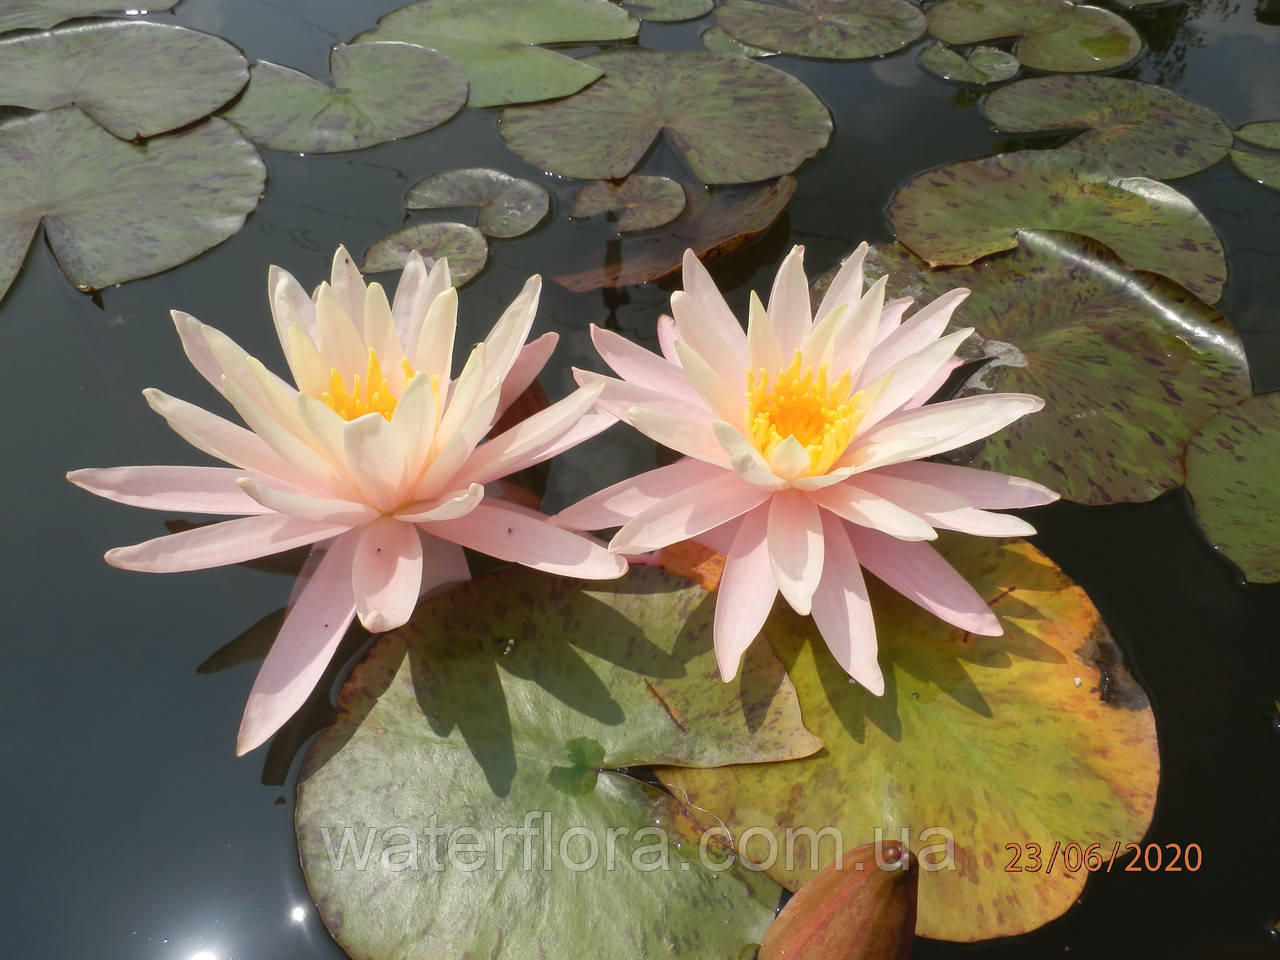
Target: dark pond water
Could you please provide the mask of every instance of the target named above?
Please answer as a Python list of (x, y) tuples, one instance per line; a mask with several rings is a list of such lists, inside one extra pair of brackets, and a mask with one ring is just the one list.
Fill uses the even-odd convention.
[[(267, 152), (267, 197), (237, 236), (179, 270), (84, 297), (67, 286), (41, 243), (0, 310), (0, 397), (8, 411), (2, 491), (7, 676), (0, 767), (5, 772), (5, 956), (110, 960), (255, 960), (341, 957), (310, 904), (298, 865), (291, 823), (296, 758), (289, 743), (236, 760), (234, 737), (255, 664), (197, 674), (197, 665), (287, 600), (289, 580), (241, 568), (159, 577), (113, 571), (100, 559), (105, 548), (158, 535), (163, 517), (87, 497), (62, 480), (66, 469), (87, 465), (197, 462), (196, 455), (147, 408), (138, 391), (148, 384), (201, 403), (214, 399), (184, 359), (166, 312), (178, 306), (223, 329), (252, 353), (279, 363), (264, 296), (266, 265), (281, 264), (309, 287), (321, 279), (338, 242), (357, 252), (404, 222), (402, 191), (427, 171), (488, 164), (519, 175), (536, 174), (501, 146), (491, 111), (468, 111), (430, 134), (356, 153), (308, 157)], [(967, 947), (923, 941), (915, 956), (1280, 957), (1272, 926), (1280, 917), (1280, 743), (1275, 702), (1280, 695), (1280, 587), (1248, 586), (1200, 537), (1181, 490), (1148, 504), (1099, 509), (1060, 505), (1038, 513), (1039, 546), (1090, 592), (1153, 698), (1164, 770), (1150, 841), (1200, 844), (1205, 865), (1196, 873), (1096, 876), (1067, 916), (1028, 936)], [(764, 290), (789, 244), (803, 241), (814, 273), (861, 241), (891, 239), (884, 209), (897, 186), (924, 169), (1009, 148), (976, 110), (974, 96), (923, 73), (911, 51), (885, 60), (838, 64), (778, 58), (831, 106), (837, 127), (829, 149), (799, 172), (799, 191), (782, 220), (755, 245), (718, 263), (713, 271), (739, 307), (751, 286)], [(1130, 14), (1151, 48), (1121, 76), (1160, 82), (1219, 112), (1230, 125), (1280, 117), (1280, 27), (1263, 23), (1250, 3), (1194, 0)], [(1232, 278), (1221, 307), (1245, 340), (1257, 390), (1280, 389), (1280, 195), (1247, 182), (1225, 162), (1175, 185), (1193, 198), (1225, 239)], [(325, 75), (328, 47), (365, 29), (401, 0), (186, 0), (168, 20), (227, 37), (247, 54)], [(482, 331), (531, 272), (551, 273), (603, 239), (563, 218), (572, 185), (556, 184), (560, 214), (532, 235), (494, 244), (488, 269), (462, 293), (462, 322)], [(670, 286), (577, 296), (550, 284), (534, 331), (561, 330), (561, 347), (544, 383), (554, 397), (570, 388), (569, 365), (595, 366), (584, 328), (609, 318), (647, 345)], [(575, 452), (552, 471), (550, 509), (653, 463), (648, 443), (619, 430)], [(657, 48), (692, 47), (701, 25), (645, 25), (641, 41)], [(678, 161), (659, 147), (645, 172), (678, 172)]]

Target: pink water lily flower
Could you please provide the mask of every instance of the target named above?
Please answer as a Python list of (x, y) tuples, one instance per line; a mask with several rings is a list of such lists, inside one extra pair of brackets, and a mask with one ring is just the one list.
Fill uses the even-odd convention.
[(483, 342), (475, 346), (456, 380), (451, 375), (458, 300), (443, 259), (429, 271), (419, 255), (410, 256), (391, 304), (379, 283), (366, 284), (346, 251), (338, 248), (330, 279), (309, 298), (290, 274), (272, 266), (267, 283), (274, 323), (297, 390), (216, 330), (177, 310), (172, 315), (185, 350), (196, 369), (232, 404), (249, 429), (155, 389), (143, 391), (148, 403), (188, 442), (232, 467), (144, 466), (77, 470), (67, 475), (72, 482), (110, 500), (160, 510), (246, 516), (108, 551), (106, 558), (114, 567), (151, 572), (175, 572), (232, 564), (308, 544), (316, 545), (289, 612), (251, 690), (236, 746), (241, 755), (262, 743), (292, 715), (313, 689), (354, 615), (371, 631), (388, 631), (406, 622), (423, 592), (470, 577), (462, 547), (546, 571), (590, 579), (614, 578), (625, 571), (625, 562), (592, 539), (552, 525), (538, 512), (486, 495), (486, 486), (562, 451), (610, 425), (614, 418), (591, 410), (601, 388), (583, 388), (482, 444), (492, 424), (540, 372), (556, 342), (550, 333), (526, 345), (540, 293), (540, 279), (532, 277)]
[(592, 328), (593, 343), (620, 380), (578, 370), (579, 384), (604, 388), (597, 405), (685, 458), (612, 486), (559, 513), (554, 521), (570, 529), (594, 530), (620, 526), (610, 549), (633, 555), (692, 538), (726, 554), (714, 621), (714, 645), (723, 679), (730, 680), (780, 592), (795, 611), (812, 617), (836, 659), (851, 676), (878, 696), (883, 690), (873, 619), (861, 566), (933, 614), (974, 634), (999, 635), (1003, 629), (984, 601), (928, 543), (940, 528), (1000, 538), (1035, 532), (1020, 518), (989, 511), (1049, 503), (1058, 495), (1031, 480), (924, 460), (989, 435), (1044, 404), (1038, 397), (1018, 394), (975, 396), (924, 405), (958, 363), (953, 354), (972, 329), (943, 334), (953, 312), (969, 291), (953, 289), (903, 320), (910, 298), (886, 302), (884, 277), (863, 292), (864, 243), (845, 262), (814, 315), (800, 247), (794, 248), (778, 271), (766, 309), (753, 293), (745, 334), (698, 258), (687, 251), (683, 265), (684, 290), (672, 294), (672, 316), (660, 318), (660, 357), (604, 329)]

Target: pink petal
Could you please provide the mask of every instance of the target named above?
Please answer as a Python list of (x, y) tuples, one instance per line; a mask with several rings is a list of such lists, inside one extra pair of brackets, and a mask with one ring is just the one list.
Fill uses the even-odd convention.
[(147, 572), (165, 573), (202, 569), (237, 563), (280, 552), (336, 536), (350, 529), (348, 525), (309, 521), (272, 513), (226, 521), (154, 539), (134, 545), (112, 549), (105, 554), (107, 562), (119, 568)]
[[(733, 384), (726, 382), (699, 354), (681, 341), (676, 343), (676, 350), (681, 362), (685, 383), (692, 386), (694, 394), (693, 401), (707, 407), (719, 419), (732, 422), (741, 422), (746, 409), (746, 399), (742, 372), (737, 370)], [(674, 399), (683, 399), (680, 394), (670, 393)]]
[(891, 367), (937, 340), (946, 328), (956, 308), (966, 299), (970, 291), (964, 288), (955, 288), (938, 297), (915, 312), (910, 319), (893, 330), (876, 345), (861, 376), (860, 384), (868, 383), (877, 378)]
[(241, 488), (259, 507), (259, 513), (264, 509), (302, 519), (351, 527), (367, 523), (378, 516), (378, 511), (362, 503), (332, 498), (318, 498), (291, 491), (281, 491), (243, 477), (238, 481)]
[(783, 357), (790, 357), (801, 348), (813, 320), (807, 279), (803, 267), (803, 245), (795, 245), (784, 259), (775, 276), (767, 308)]
[(901, 326), (902, 317), (915, 300), (911, 297), (902, 297), (886, 302), (881, 311), (881, 315), (874, 342), (878, 345)]
[(655, 441), (684, 455), (718, 465), (728, 466), (728, 456), (717, 439), (712, 423), (696, 421), (675, 414), (638, 406), (628, 411), (628, 420), (639, 431)]
[(963, 360), (953, 357), (944, 364), (933, 377), (922, 386), (903, 406), (903, 410), (915, 409), (929, 402), (934, 396), (946, 383), (953, 372), (964, 364)]
[(550, 518), (552, 524), (575, 530), (597, 530), (621, 526), (649, 508), (685, 489), (723, 474), (723, 469), (692, 458), (683, 458), (675, 463), (637, 475), (587, 497)]
[[(456, 335), (458, 298), (456, 289), (448, 287), (430, 302), (425, 316), (421, 320), (417, 338), (408, 354), (411, 366), (417, 371), (431, 377), (438, 377), (443, 399), (445, 388), (451, 379), (453, 349)], [(439, 269), (443, 269), (447, 280), (448, 272), (444, 260), (439, 260), (433, 268), (432, 275)]]
[(684, 291), (696, 305), (706, 324), (713, 329), (729, 351), (726, 359), (734, 366), (745, 371), (747, 363), (746, 341), (741, 325), (728, 306), (714, 281), (706, 269), (691, 250), (685, 250), (682, 262), (682, 275)]
[(597, 408), (610, 414), (617, 420), (626, 421), (632, 408), (640, 407), (683, 420), (690, 420), (709, 425), (716, 417), (705, 405), (699, 396), (695, 402), (673, 399), (663, 393), (632, 383), (573, 367), (574, 380), (583, 388), (603, 383), (604, 389), (597, 401)]
[(824, 556), (822, 520), (817, 506), (803, 493), (788, 489), (773, 494), (768, 517), (767, 530), (768, 551), (773, 575), (780, 591), (795, 611), (801, 615), (809, 615), (814, 591), (822, 575)]
[(675, 352), (675, 346), (678, 336), (674, 318), (666, 314), (659, 316), (656, 326), (656, 331), (660, 349), (663, 357), (673, 363), (678, 363), (678, 358)]
[(857, 302), (849, 306), (841, 322), (832, 359), (832, 371), (849, 371), (852, 382), (859, 383), (861, 371), (871, 351), (882, 320), (887, 278), (881, 277)]
[[(237, 382), (227, 378), (224, 382), (228, 398), (247, 425), (288, 464), (293, 468), (291, 472), (306, 478), (307, 487), (318, 487), (337, 493), (346, 492), (347, 486), (330, 461), (319, 453), (309, 444), (310, 433), (305, 440), (296, 432), (283, 424), (260, 406), (243, 391)], [(310, 399), (300, 394), (300, 400)]]
[(446, 260), (439, 260), (429, 272), (420, 253), (412, 251), (398, 280), (392, 306), (393, 319), (406, 357), (415, 357), (423, 322), (431, 305), (440, 294), (451, 287)]
[(757, 487), (726, 471), (719, 476), (687, 488), (647, 509), (621, 528), (611, 542), (611, 549), (623, 553), (644, 553), (690, 538), (738, 517), (769, 499), (771, 491)]
[(432, 536), (419, 527), (419, 534), (422, 545), (423, 562), (422, 579), (422, 596), (427, 595), (437, 588), (449, 583), (464, 582), (470, 579), (470, 574), (463, 548), (454, 543)]
[[(771, 465), (747, 438), (737, 429), (727, 422), (718, 421), (713, 424), (713, 430), (717, 440), (727, 455), (731, 469), (745, 480), (755, 485), (769, 489), (781, 489), (787, 486), (787, 481), (779, 477), (773, 470)], [(804, 468), (808, 468), (808, 458), (805, 454)]]
[(761, 506), (743, 516), (728, 553), (717, 593), (713, 630), (713, 643), (722, 680), (728, 683), (737, 672), (743, 653), (759, 633), (769, 614), (778, 591), (771, 567), (766, 531), (768, 506)]
[(420, 593), (423, 570), (423, 552), (418, 529), (412, 525), (387, 516), (363, 527), (355, 550), (352, 569), (352, 582), (357, 612), (363, 625), (372, 633), (384, 632), (403, 625), (412, 614)]
[[(736, 374), (740, 376), (745, 367), (734, 360), (734, 351), (724, 339), (720, 330), (706, 319), (696, 302), (684, 292), (677, 290), (671, 296), (671, 307), (678, 333), (678, 339), (701, 356), (725, 381), (731, 382)], [(735, 339), (742, 339), (743, 335), (734, 320), (735, 333), (731, 334)]]
[(966, 499), (971, 506), (988, 509), (1003, 509), (1022, 508), (1042, 505), (1056, 501), (1060, 496), (1050, 489), (1033, 481), (988, 470), (924, 461), (914, 461), (880, 468), (875, 474), (926, 484), (949, 491)]
[(590, 328), (591, 339), (601, 357), (622, 379), (670, 397), (676, 397), (698, 402), (698, 394), (679, 364), (671, 362), (642, 348), (623, 337), (593, 324)]
[(362, 304), (344, 303), (342, 298), (327, 284), (322, 283), (317, 289), (315, 299), (317, 322), (316, 344), (324, 364), (339, 371), (341, 377), (349, 384), (355, 375), (365, 376), (368, 362), (368, 353), (356, 325), (356, 318), (349, 312), (356, 307), (362, 310)]
[(793, 358), (784, 355), (771, 319), (756, 293), (752, 291), (749, 296), (749, 312), (747, 333), (749, 368), (758, 374), (762, 370), (770, 373), (772, 379), (776, 380), (776, 372), (787, 367)]
[(193, 366), (219, 393), (223, 393), (222, 383), (223, 369), (214, 356), (202, 333), (204, 325), (194, 317), (181, 311), (171, 309), (171, 316), (186, 355)]
[(343, 444), (346, 460), (360, 488), (361, 501), (384, 511), (389, 511), (404, 502), (406, 471), (405, 451), (397, 431), (387, 419), (375, 412), (345, 423), (343, 430)]
[(965, 498), (954, 492), (938, 487), (884, 474), (879, 470), (858, 475), (857, 485), (919, 516), (934, 527), (956, 530), (982, 536), (1026, 536), (1035, 532), (1032, 526), (1018, 517), (975, 509)]
[(411, 523), (422, 523), (456, 519), (468, 515), (481, 502), (485, 495), (484, 487), (478, 483), (471, 483), (467, 489), (448, 493), (432, 500), (413, 504), (395, 512), (394, 516), (396, 520)]
[(933, 380), (953, 356), (960, 343), (972, 333), (972, 328), (965, 328), (935, 341), (886, 370), (878, 382), (867, 391), (872, 399), (859, 424), (859, 432), (866, 432), (907, 403), (919, 391)]
[(245, 470), (215, 467), (159, 466), (128, 466), (114, 468), (84, 469), (69, 472), (66, 479), (87, 491), (117, 502), (149, 509), (210, 514), (250, 515), (263, 513), (269, 510), (248, 497), (237, 483), (246, 476)]
[(484, 377), (486, 383), (494, 381), (500, 382), (505, 379), (528, 336), (536, 313), (541, 291), (541, 276), (535, 275), (528, 278), (520, 292), (499, 318), (485, 340), (486, 358)]
[(522, 347), (503, 382), (495, 415), (495, 421), (501, 417), (515, 400), (532, 384), (548, 361), (554, 350), (559, 338), (558, 333), (548, 332)]
[(283, 347), (285, 334), (294, 323), (298, 323), (313, 341), (316, 335), (315, 305), (292, 275), (283, 269), (273, 265), (268, 270), (268, 291), (270, 308), (277, 333)]
[(364, 330), (363, 311), (365, 295), (365, 285), (362, 275), (344, 246), (339, 245), (331, 262), (330, 285), (342, 304), (348, 317), (357, 331)]
[(862, 298), (864, 277), (864, 262), (870, 247), (864, 240), (843, 262), (839, 270), (829, 286), (815, 314), (815, 318), (820, 321), (833, 311), (843, 306), (850, 310)]
[(865, 583), (858, 559), (851, 545), (843, 523), (831, 514), (823, 514), (822, 525), (826, 554), (822, 578), (813, 596), (812, 615), (816, 625), (836, 660), (846, 672), (876, 696), (884, 694), (884, 680), (878, 663), (876, 630)]
[(898, 539), (909, 540), (934, 540), (937, 535), (931, 526), (915, 514), (869, 490), (863, 488), (858, 481), (849, 480), (842, 483), (811, 491), (806, 494), (813, 502), (847, 521), (862, 526), (879, 530)]

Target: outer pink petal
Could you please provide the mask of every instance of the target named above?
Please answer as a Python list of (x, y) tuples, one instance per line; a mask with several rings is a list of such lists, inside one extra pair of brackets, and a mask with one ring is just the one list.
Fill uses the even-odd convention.
[(914, 461), (880, 468), (875, 474), (908, 480), (944, 489), (963, 497), (974, 507), (989, 509), (1007, 509), (1037, 506), (1057, 501), (1059, 495), (1045, 486), (1023, 478), (981, 469), (924, 461)]
[(530, 342), (522, 347), (502, 384), (497, 409), (495, 413), (495, 421), (501, 417), (515, 400), (532, 384), (548, 361), (558, 343), (559, 335), (554, 332), (548, 332)]
[(876, 630), (866, 587), (858, 559), (851, 545), (843, 522), (831, 514), (823, 514), (822, 520), (826, 557), (821, 581), (813, 596), (812, 615), (815, 623), (836, 660), (846, 672), (876, 696), (884, 694), (884, 680), (878, 663)]
[(966, 299), (970, 291), (964, 288), (955, 288), (938, 297), (915, 312), (909, 320), (894, 329), (877, 344), (868, 360), (860, 380), (861, 384), (869, 383), (894, 365), (938, 339), (946, 328), (956, 308)]
[(252, 515), (268, 512), (267, 508), (247, 496), (237, 483), (246, 476), (245, 471), (232, 468), (172, 466), (127, 466), (112, 468), (90, 468), (69, 472), (66, 479), (87, 491), (117, 502), (149, 509), (210, 514)]
[(576, 530), (597, 530), (621, 526), (649, 508), (685, 489), (723, 474), (723, 468), (690, 458), (683, 458), (675, 463), (637, 475), (587, 497), (549, 519), (554, 525)]
[(695, 421), (671, 412), (636, 406), (628, 411), (628, 420), (639, 431), (655, 441), (684, 455), (718, 465), (728, 466), (729, 457), (717, 438), (715, 430), (710, 422)]
[(900, 409), (943, 370), (961, 343), (972, 332), (972, 328), (965, 328), (931, 343), (887, 370), (877, 384), (869, 389), (869, 396), (873, 397), (859, 424), (859, 432), (866, 432)]
[(1034, 534), (1034, 528), (1019, 517), (976, 509), (962, 496), (946, 489), (905, 479), (885, 475), (879, 470), (859, 475), (855, 480), (859, 486), (919, 516), (933, 526), (984, 536), (1023, 536)]
[(905, 542), (871, 530), (850, 526), (845, 529), (861, 564), (892, 588), (941, 619), (972, 633), (988, 636), (1000, 636), (1004, 631), (997, 618), (984, 601), (962, 576), (951, 567), (932, 546), (921, 542)]
[(664, 358), (673, 363), (678, 363), (678, 357), (675, 352), (675, 343), (678, 338), (677, 328), (673, 317), (664, 313), (659, 318), (656, 325), (656, 331), (660, 350)]
[(807, 616), (810, 612), (813, 594), (822, 575), (824, 556), (822, 520), (817, 506), (803, 493), (788, 489), (772, 494), (767, 526), (768, 551), (774, 578), (784, 597), (797, 613)]
[(604, 384), (598, 383), (580, 389), (524, 420), (476, 448), (460, 471), (469, 481), (483, 484), (504, 477), (526, 465), (525, 461), (530, 453), (537, 451), (568, 431), (589, 411), (602, 392)]
[(269, 511), (285, 514), (301, 519), (354, 527), (368, 522), (378, 517), (378, 511), (365, 504), (342, 499), (313, 497), (293, 491), (281, 491), (243, 476), (238, 482), (242, 490), (263, 508)]
[(743, 653), (759, 633), (769, 614), (777, 594), (777, 587), (771, 568), (766, 530), (768, 506), (761, 506), (742, 517), (727, 556), (717, 595), (713, 629), (713, 643), (722, 680), (729, 682), (737, 672)]
[(371, 632), (384, 632), (403, 625), (410, 617), (419, 597), (423, 571), (422, 543), (416, 526), (388, 517), (384, 517), (363, 528), (356, 546), (352, 569), (352, 583), (357, 611), (363, 625)]
[(902, 410), (908, 410), (915, 409), (929, 402), (933, 397), (944, 385), (954, 371), (964, 364), (963, 360), (953, 357), (903, 405)]
[(771, 491), (754, 486), (729, 471), (719, 476), (685, 489), (649, 508), (622, 527), (612, 540), (610, 547), (617, 552), (632, 554), (648, 552), (697, 535), (740, 516), (769, 499)]
[(746, 337), (741, 325), (728, 306), (711, 276), (692, 250), (685, 250), (682, 262), (682, 275), (684, 291), (696, 304), (704, 320), (717, 334), (729, 351), (727, 359), (738, 369), (745, 370), (747, 365)]
[(106, 555), (107, 562), (116, 567), (138, 571), (163, 573), (203, 569), (246, 561), (334, 537), (349, 529), (349, 525), (309, 521), (272, 513), (226, 521), (150, 540), (139, 544), (111, 549)]
[(522, 564), (539, 570), (587, 579), (611, 579), (625, 573), (626, 563), (592, 539), (551, 525), (543, 514), (500, 501), (486, 500), (464, 518), (428, 524), (425, 528), (430, 534), (501, 559)]
[(671, 397), (677, 397), (698, 403), (698, 394), (679, 364), (671, 362), (646, 350), (614, 332), (603, 329), (593, 324), (590, 328), (591, 339), (601, 357), (618, 376), (627, 381)]
[(454, 543), (432, 536), (419, 528), (423, 557), (422, 584), (421, 591), (424, 596), (438, 587), (449, 583), (462, 582), (470, 580), (470, 574), (463, 548)]
[(862, 526), (879, 530), (896, 538), (907, 540), (923, 540), (936, 539), (936, 533), (931, 526), (917, 515), (867, 489), (853, 479), (841, 483), (811, 491), (807, 494), (813, 502), (847, 521)]
[(237, 739), (237, 754), (241, 756), (261, 744), (284, 724), (304, 702), (318, 682), (356, 612), (351, 583), (352, 557), (358, 532), (352, 531), (349, 535), (339, 538), (330, 546), (292, 608), (260, 669), (248, 699)]

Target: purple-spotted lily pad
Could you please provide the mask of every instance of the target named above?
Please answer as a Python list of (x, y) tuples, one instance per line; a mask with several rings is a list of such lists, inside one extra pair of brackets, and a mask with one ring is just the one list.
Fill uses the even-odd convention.
[(304, 875), (327, 928), (352, 957), (519, 960), (586, 957), (631, 960), (655, 955), (732, 960), (761, 940), (782, 892), (775, 882), (736, 864), (718, 845), (701, 844), (685, 806), (621, 768), (658, 762), (698, 766), (783, 760), (810, 754), (822, 745), (802, 725), (794, 689), (776, 658), (760, 645), (748, 653), (741, 681), (721, 683), (711, 647), (711, 603), (705, 589), (643, 566), (619, 581), (588, 585), (521, 569), (500, 571), (456, 589), (420, 610), (406, 627), (380, 638), (341, 689), (338, 721), (311, 748), (300, 771), (295, 825)]
[(454, 116), (467, 101), (467, 80), (460, 67), (443, 54), (407, 43), (383, 42), (334, 46), (330, 56), (331, 85), (295, 70), (265, 61), (254, 63), (249, 88), (237, 105), (225, 115), (257, 144), (271, 149), (312, 153), (328, 153), (360, 149), (426, 131)]
[(925, 17), (917, 6), (904, 0), (786, 0), (782, 2), (763, 2), (759, 0), (725, 0), (716, 12), (716, 23), (730, 37), (749, 45), (807, 57), (837, 59), (857, 59), (881, 56), (907, 46), (926, 31)]
[[(1259, 184), (1280, 190), (1280, 155), (1260, 153), (1236, 149), (1230, 152), (1232, 161), (1239, 171)], [(1236, 133), (1240, 139), (1250, 144), (1280, 151), (1280, 121), (1263, 121), (1244, 125)]]
[(941, 43), (934, 43), (925, 48), (920, 55), (921, 64), (928, 70), (943, 79), (972, 84), (987, 84), (1005, 81), (1016, 75), (1020, 68), (1019, 60), (1011, 54), (997, 48), (986, 46), (976, 46), (967, 57)]
[(1044, 397), (1045, 409), (1002, 430), (997, 436), (962, 450), (956, 461), (1035, 479), (1074, 501), (1093, 504), (1148, 500), (1184, 482), (1183, 451), (1194, 429), (1218, 411), (1249, 395), (1250, 380), (1241, 343), (1222, 315), (1164, 277), (1128, 271), (1114, 254), (1097, 243), (1073, 234), (1025, 232), (1017, 249), (968, 266), (935, 272), (898, 243), (876, 246), (868, 270), (888, 275), (890, 296), (912, 296), (923, 303), (957, 286), (974, 291), (956, 313), (955, 326), (976, 328), (961, 355), (989, 358), (962, 389), (962, 393), (1019, 392)]
[(107, 21), (24, 35), (0, 41), (0, 103), (40, 110), (76, 105), (114, 135), (126, 140), (149, 137), (184, 126), (212, 113), (235, 96), (248, 80), (248, 66), (237, 48), (218, 37), (177, 26), (141, 21)]
[[(657, 775), (699, 814), (707, 829), (727, 828), (741, 854), (793, 890), (853, 848), (876, 841), (905, 844), (918, 857), (921, 873), (916, 935), (961, 942), (1010, 935), (1038, 927), (1072, 907), (1090, 873), (1073, 856), (1067, 869), (1061, 856), (1068, 844), (1099, 845), (1105, 859), (1120, 836), (1139, 842), (1151, 821), (1160, 771), (1155, 724), (1145, 693), (1130, 675), (1108, 630), (1084, 591), (1027, 542), (944, 535), (937, 542), (940, 551), (991, 605), (1005, 631), (1002, 637), (975, 636), (946, 624), (876, 581), (868, 583), (886, 686), (881, 698), (848, 679), (811, 623), (779, 605), (762, 630), (795, 686), (806, 725), (824, 740), (824, 751), (796, 761), (702, 770), (660, 767)], [(1017, 873), (1003, 869), (1014, 858), (1008, 844), (1018, 844)], [(1044, 869), (1056, 844), (1055, 869)]]
[(265, 168), (254, 147), (227, 122), (214, 118), (176, 134), (153, 138), (143, 147), (120, 140), (73, 106), (17, 118), (0, 125), (0, 298), (7, 291), (21, 264), (37, 227), (43, 222), (45, 237), (65, 274), (80, 290), (91, 290), (153, 274), (185, 262), (237, 232), (257, 203), (265, 181)]
[(619, 179), (630, 173), (662, 131), (697, 179), (707, 183), (741, 183), (758, 181), (790, 172), (825, 146), (833, 128), (829, 111), (805, 85), (791, 75), (746, 58), (695, 51), (660, 52), (636, 48), (599, 53), (581, 61), (603, 71), (605, 76), (579, 95), (553, 103), (507, 108), (498, 128), (508, 146), (529, 163), (559, 175), (583, 179)]
[(1231, 130), (1214, 112), (1158, 86), (1118, 78), (1084, 75), (1063, 75), (1022, 80), (994, 92), (983, 103), (984, 114), (1005, 134), (1043, 131), (1086, 130), (1069, 142), (1069, 149), (1081, 152), (1118, 175), (1167, 179), (1189, 175), (1209, 167), (1225, 156), (1232, 142)]
[(1161, 182), (1141, 177), (1117, 177), (1082, 154), (1069, 150), (1030, 150), (948, 165), (915, 178), (896, 194), (888, 213), (899, 240), (934, 266), (967, 264), (989, 254), (1016, 247), (1018, 230), (1062, 230), (1087, 235), (1111, 247), (1131, 268), (1160, 273), (1173, 279), (1211, 303), (1220, 298), (1227, 271), (1222, 246), (1211, 225), (1187, 197)]
[(552, 277), (556, 282), (575, 292), (637, 284), (661, 278), (679, 270), (684, 250), (693, 249), (700, 259), (709, 260), (740, 248), (769, 227), (782, 212), (796, 190), (796, 180), (788, 176), (767, 183), (708, 191), (696, 186), (685, 186), (686, 207), (678, 218), (661, 230), (641, 236), (624, 238), (619, 242), (619, 252), (602, 252), (595, 265), (571, 274)]
[(605, 180), (597, 181), (578, 190), (574, 195), (570, 217), (583, 218), (606, 212), (618, 212), (616, 225), (619, 232), (628, 232), (654, 228), (670, 222), (684, 210), (686, 203), (684, 190), (679, 183), (666, 177), (635, 175), (620, 183)]
[(639, 25), (626, 11), (608, 0), (513, 0), (422, 0), (383, 16), (376, 28), (357, 37), (356, 41), (402, 41), (436, 49), (460, 63), (470, 83), (469, 105), (477, 107), (536, 101), (570, 95), (600, 77), (600, 68), (538, 45), (579, 41), (623, 40), (636, 35)]
[(1186, 453), (1187, 487), (1194, 504), (1195, 514), (1208, 539), (1241, 570), (1250, 582), (1280, 583), (1280, 511), (1277, 507), (1277, 480), (1280, 476), (1280, 392), (1247, 398), (1209, 420), (1193, 435)]
[(966, 44), (1008, 37), (1020, 37), (1013, 51), (1023, 65), (1037, 69), (1058, 72), (1088, 72), (1118, 67), (1134, 59), (1141, 50), (1142, 42), (1135, 30), (1119, 15), (1099, 7), (1073, 3), (1068, 0), (944, 0), (928, 10), (928, 29), (931, 34), (947, 43)]
[(414, 184), (406, 194), (405, 206), (409, 209), (433, 209), (453, 207), (477, 207), (477, 227), (487, 236), (505, 238), (520, 236), (535, 227), (549, 212), (550, 200), (547, 190), (539, 184), (490, 168), (463, 168), (431, 174)]
[[(103, 0), (6, 0), (0, 12), (0, 32), (22, 29), (34, 29), (45, 30), (69, 19), (105, 14), (117, 14), (127, 10), (123, 3), (115, 7)], [(146, 4), (146, 12), (168, 11), (177, 4), (178, 0), (150, 0)]]
[(641, 21), (661, 22), (679, 22), (701, 17), (713, 9), (713, 0), (622, 0), (622, 5)]
[(402, 269), (412, 251), (420, 252), (429, 265), (442, 258), (447, 258), (453, 286), (462, 286), (477, 275), (483, 268), (487, 260), (488, 244), (483, 234), (476, 228), (465, 224), (449, 222), (433, 222), (414, 225), (395, 232), (374, 242), (366, 252), (361, 269), (365, 274)]
[(703, 31), (700, 36), (700, 42), (704, 48), (714, 53), (744, 56), (755, 58), (762, 58), (776, 55), (779, 51), (766, 49), (743, 43), (730, 36), (718, 27), (713, 26)]

